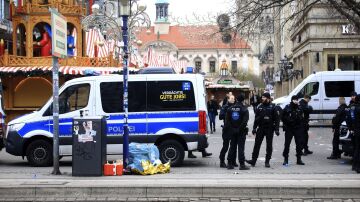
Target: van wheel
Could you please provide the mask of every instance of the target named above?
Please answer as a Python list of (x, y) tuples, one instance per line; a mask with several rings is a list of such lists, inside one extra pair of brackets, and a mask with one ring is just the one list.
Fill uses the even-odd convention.
[(163, 142), (158, 146), (160, 155), (160, 160), (164, 163), (166, 163), (170, 161), (172, 167), (173, 166), (178, 166), (182, 164), (184, 159), (184, 149), (183, 147), (178, 141), (174, 140), (167, 140)]
[(27, 159), (31, 166), (40, 167), (51, 166), (53, 162), (53, 148), (51, 144), (48, 141), (44, 140), (35, 140), (29, 144), (26, 150), (26, 153)]

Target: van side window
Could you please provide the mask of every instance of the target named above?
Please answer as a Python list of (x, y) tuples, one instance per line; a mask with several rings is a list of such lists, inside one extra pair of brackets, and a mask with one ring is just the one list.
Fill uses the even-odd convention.
[[(107, 113), (119, 113), (124, 112), (123, 107), (123, 82), (104, 82), (99, 85), (100, 87), (101, 99), (103, 111)], [(128, 110), (130, 112), (141, 112), (146, 111), (146, 82), (128, 82), (128, 105), (129, 103)]]
[(313, 95), (317, 95), (319, 90), (319, 82), (311, 82), (307, 84), (300, 90), (300, 92), (298, 94), (299, 98), (303, 98), (305, 94), (306, 95), (313, 96)]
[(147, 107), (148, 111), (184, 111), (195, 110), (196, 108), (194, 93), (193, 84), (189, 81), (148, 81), (147, 84), (147, 99), (148, 105)]
[(326, 81), (325, 84), (325, 93), (326, 97), (350, 97), (351, 92), (354, 91), (354, 81)]
[[(76, 85), (70, 86), (63, 91), (59, 96), (59, 114), (62, 114), (74, 111), (85, 108), (88, 104), (89, 97), (90, 91), (90, 85), (88, 84), (80, 84)], [(51, 104), (44, 114), (44, 116), (48, 116), (52, 115), (52, 104)]]

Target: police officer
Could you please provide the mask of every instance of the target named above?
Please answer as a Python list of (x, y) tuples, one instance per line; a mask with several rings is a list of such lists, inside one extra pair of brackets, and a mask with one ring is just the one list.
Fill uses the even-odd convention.
[(353, 124), (354, 133), (355, 143), (355, 148), (353, 158), (353, 169), (358, 173), (360, 173), (360, 95), (357, 95), (355, 99), (354, 110), (354, 119), (355, 117)]
[(308, 104), (311, 100), (311, 96), (307, 95), (304, 96), (304, 97), (299, 103), (304, 113), (304, 129), (303, 144), (304, 142), (303, 148), (304, 150), (303, 155), (313, 154), (313, 152), (309, 150), (308, 144), (309, 136), (308, 132), (309, 130), (309, 118), (310, 114), (313, 110), (312, 106)]
[(230, 149), (228, 153), (228, 164), (227, 169), (234, 169), (234, 162), (236, 162), (236, 150), (238, 146), (238, 157), (240, 165), (239, 170), (247, 170), (250, 168), (245, 165), (245, 158), (244, 153), (246, 137), (248, 130), (247, 125), (249, 118), (249, 112), (247, 108), (243, 103), (244, 97), (243, 95), (239, 95), (236, 103), (228, 108), (227, 110), (225, 119), (226, 121), (224, 126), (231, 137)]
[(345, 121), (346, 117), (346, 110), (347, 106), (344, 97), (339, 97), (339, 107), (338, 107), (334, 116), (332, 119), (333, 138), (332, 143), (333, 148), (332, 153), (327, 159), (337, 159), (341, 157), (341, 153), (339, 149), (340, 133), (340, 127), (342, 122)]
[(283, 111), (282, 118), (283, 124), (283, 128), (285, 132), (285, 142), (283, 154), (284, 160), (283, 165), (288, 165), (288, 161), (289, 149), (292, 139), (294, 136), (296, 146), (296, 150), (297, 164), (300, 165), (305, 165), (301, 158), (303, 144), (304, 124), (304, 115), (303, 111), (299, 105), (298, 98), (295, 94), (294, 96), (292, 96), (290, 104), (286, 105), (286, 106)]
[[(355, 123), (356, 125), (355, 118), (355, 108), (357, 93), (355, 92), (351, 92), (351, 99), (347, 109), (346, 110), (346, 123), (348, 127), (349, 132), (352, 134), (352, 142), (353, 148), (357, 147), (356, 146), (356, 140), (354, 132), (355, 130)], [(356, 171), (355, 154), (355, 150), (354, 150), (353, 157), (353, 159), (352, 170)]]
[(277, 136), (279, 136), (279, 132), (280, 112), (275, 104), (271, 103), (271, 98), (269, 93), (264, 93), (262, 96), (262, 103), (258, 106), (255, 114), (255, 118), (253, 128), (253, 132), (252, 130), (253, 135), (256, 135), (255, 140), (255, 144), (253, 150), (252, 156), (252, 160), (246, 160), (246, 162), (253, 166), (255, 166), (259, 153), (260, 147), (265, 136), (266, 138), (266, 154), (265, 167), (270, 167), (269, 162), (271, 158), (273, 149), (272, 146), (274, 130)]
[[(227, 110), (227, 109), (232, 106), (235, 102), (235, 97), (232, 95), (230, 95), (227, 101), (227, 104), (226, 104), (222, 106), (220, 111), (219, 118), (220, 120), (224, 120), (224, 124), (223, 126), (222, 133), (223, 145), (219, 155), (220, 163), (220, 167), (222, 168), (226, 168), (227, 166), (225, 162), (225, 156), (228, 151), (231, 137), (227, 130), (226, 126), (225, 128), (226, 122), (225, 118)], [(236, 164), (235, 162), (234, 164)]]

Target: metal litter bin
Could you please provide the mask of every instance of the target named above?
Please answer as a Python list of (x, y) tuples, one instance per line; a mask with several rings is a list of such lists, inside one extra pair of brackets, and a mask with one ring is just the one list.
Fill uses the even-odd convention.
[(72, 157), (72, 176), (103, 176), (103, 166), (106, 161), (106, 121), (105, 117), (80, 117), (73, 119), (72, 131), (73, 136)]

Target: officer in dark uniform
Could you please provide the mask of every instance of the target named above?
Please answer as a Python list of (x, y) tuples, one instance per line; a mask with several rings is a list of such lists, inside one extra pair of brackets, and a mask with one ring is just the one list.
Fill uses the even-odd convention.
[(360, 95), (357, 95), (355, 99), (355, 101), (354, 108), (355, 106), (354, 113), (354, 124), (353, 124), (355, 143), (355, 148), (353, 158), (353, 169), (358, 173), (360, 173)]
[(235, 104), (227, 109), (225, 120), (226, 120), (225, 124), (225, 128), (226, 128), (231, 137), (230, 149), (228, 155), (228, 164), (227, 169), (234, 169), (234, 162), (236, 162), (236, 150), (238, 147), (238, 157), (240, 165), (239, 170), (247, 170), (250, 168), (245, 165), (245, 157), (244, 152), (245, 146), (246, 136), (248, 132), (247, 124), (249, 119), (249, 112), (247, 108), (243, 103), (244, 97), (243, 95), (239, 95)]
[[(346, 110), (346, 123), (348, 127), (349, 132), (352, 134), (352, 143), (354, 149), (356, 146), (356, 140), (354, 132), (355, 130), (355, 108), (357, 93), (355, 92), (351, 92), (351, 99), (347, 109)], [(355, 154), (354, 152), (353, 155), (353, 159), (352, 170), (356, 171), (355, 166)], [(355, 150), (353, 151), (355, 152)]]
[(297, 164), (300, 165), (305, 165), (301, 159), (303, 143), (304, 125), (304, 115), (303, 111), (299, 105), (298, 101), (298, 97), (295, 95), (296, 96), (292, 96), (290, 104), (286, 105), (284, 109), (282, 114), (283, 128), (285, 132), (285, 142), (284, 149), (283, 153), (284, 159), (283, 165), (288, 165), (288, 161), (289, 149), (293, 136), (295, 140), (296, 148)]
[(311, 101), (311, 96), (307, 95), (304, 96), (304, 97), (299, 103), (304, 113), (304, 129), (303, 144), (304, 142), (303, 148), (304, 150), (303, 155), (313, 154), (313, 152), (309, 150), (308, 144), (309, 136), (308, 132), (309, 130), (309, 121), (310, 113), (312, 113), (313, 109), (308, 103)]
[[(225, 116), (226, 116), (227, 109), (233, 105), (234, 105), (235, 101), (235, 97), (232, 95), (230, 95), (228, 99), (227, 104), (223, 105), (220, 111), (219, 118), (220, 120), (224, 120), (224, 124), (223, 126), (222, 133), (223, 145), (219, 155), (220, 161), (220, 167), (222, 168), (226, 168), (227, 166), (225, 162), (225, 156), (228, 151), (231, 137), (227, 130), (225, 126), (226, 124)], [(234, 164), (236, 164), (235, 162)]]
[(252, 130), (253, 135), (256, 135), (255, 140), (255, 144), (253, 150), (252, 156), (252, 160), (246, 160), (246, 162), (253, 166), (255, 166), (259, 153), (260, 147), (265, 136), (266, 138), (266, 154), (265, 167), (270, 167), (269, 161), (270, 161), (272, 155), (273, 147), (272, 149), (274, 131), (277, 136), (279, 136), (279, 131), (280, 113), (279, 108), (274, 105), (276, 104), (271, 103), (271, 98), (269, 93), (264, 93), (262, 96), (262, 103), (258, 106), (255, 114), (255, 118), (253, 128), (253, 132)]
[(342, 122), (346, 120), (346, 112), (347, 106), (344, 97), (339, 97), (339, 107), (338, 107), (334, 116), (332, 119), (333, 138), (332, 143), (333, 148), (332, 153), (327, 159), (336, 159), (341, 158), (341, 153), (339, 149), (340, 135), (340, 127)]

